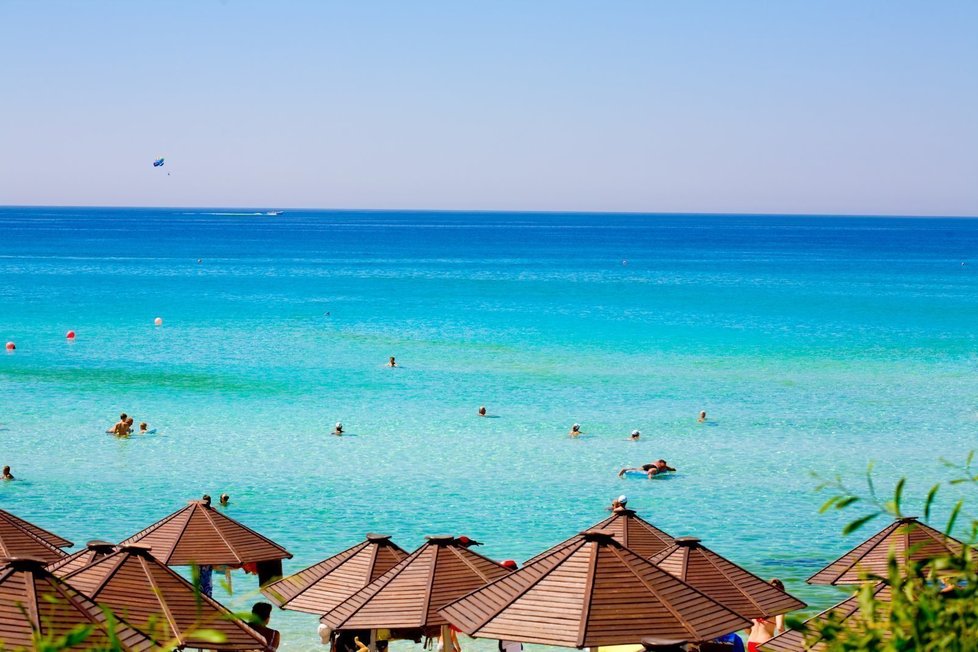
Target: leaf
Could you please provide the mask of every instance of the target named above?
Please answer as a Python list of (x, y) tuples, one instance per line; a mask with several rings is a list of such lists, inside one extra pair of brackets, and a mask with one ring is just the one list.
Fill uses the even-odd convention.
[(216, 630), (202, 628), (193, 630), (192, 634), (194, 639), (198, 639), (202, 641), (218, 644), (226, 642), (226, 636), (221, 632)]
[(875, 463), (872, 460), (867, 466), (866, 476), (867, 480), (867, 484), (871, 495), (872, 495), (875, 500), (877, 497), (875, 490), (875, 486), (873, 482), (872, 475)]
[(906, 481), (906, 478), (900, 478), (895, 487), (893, 501), (894, 511), (897, 516), (901, 516), (901, 510), (900, 508), (902, 496)]
[(880, 515), (879, 511), (866, 515), (849, 523), (844, 527), (842, 532), (843, 536), (848, 535), (857, 530), (873, 519)]
[(945, 530), (948, 536), (951, 536), (953, 531), (953, 527), (960, 513), (963, 506), (963, 501), (959, 499), (953, 508), (946, 527)]
[(937, 493), (941, 485), (934, 485), (930, 490), (927, 495), (924, 506), (924, 521), (929, 521), (931, 509)]

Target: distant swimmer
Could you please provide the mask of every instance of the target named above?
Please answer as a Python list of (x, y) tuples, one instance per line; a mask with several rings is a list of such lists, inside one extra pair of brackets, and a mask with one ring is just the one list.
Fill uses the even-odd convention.
[(618, 474), (618, 477), (622, 477), (629, 472), (641, 472), (646, 474), (650, 479), (660, 474), (668, 472), (676, 472), (675, 468), (669, 466), (664, 459), (660, 459), (655, 462), (642, 465), (640, 468), (622, 468)]
[(699, 413), (698, 421), (699, 423), (703, 423), (707, 421), (707, 412), (704, 410)]
[(343, 425), (341, 422), (337, 422), (335, 425), (333, 430), (331, 434), (338, 436), (342, 436), (344, 431), (343, 430)]
[(133, 433), (133, 429), (134, 421), (133, 417), (128, 417), (126, 420), (126, 425), (125, 436), (129, 436)]
[(623, 511), (627, 509), (627, 505), (628, 499), (626, 495), (620, 495), (619, 497), (613, 500), (611, 505), (608, 509), (613, 512), (617, 513)]
[(117, 437), (127, 437), (130, 433), (130, 420), (126, 413), (122, 413), (118, 422), (112, 427), (106, 431), (108, 434), (112, 434)]
[(639, 430), (636, 429), (631, 432), (629, 439), (631, 441), (638, 441), (640, 438), (641, 434)]
[(197, 260), (197, 264), (202, 264), (202, 259), (198, 258)]
[(487, 410), (485, 406), (481, 406), (478, 411), (478, 415), (481, 417), (486, 417), (487, 415)]
[(141, 422), (139, 426), (139, 434), (144, 435), (144, 434), (148, 434), (151, 432), (148, 428), (148, 424), (145, 422)]
[(396, 361), (394, 356), (390, 356), (387, 366), (392, 368), (397, 367)]
[(576, 423), (572, 425), (572, 426), (568, 434), (572, 437), (577, 437), (584, 433), (579, 429), (581, 428), (580, 424)]
[(621, 264), (623, 265), (621, 266), (626, 266), (628, 265), (628, 261), (627, 259), (623, 259)]
[(230, 499), (229, 495), (226, 493), (222, 493), (219, 499), (219, 502), (222, 507), (227, 507), (229, 503)]
[(0, 474), (0, 480), (6, 481), (10, 481), (15, 480), (15, 477), (11, 474), (10, 465), (5, 465), (2, 470), (2, 474)]

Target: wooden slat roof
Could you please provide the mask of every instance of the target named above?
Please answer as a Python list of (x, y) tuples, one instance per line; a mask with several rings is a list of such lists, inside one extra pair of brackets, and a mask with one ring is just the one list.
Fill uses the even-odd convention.
[(366, 540), (348, 549), (290, 576), (272, 583), (261, 589), (262, 593), (281, 608), (321, 615), (335, 608), (358, 591), (377, 579), (407, 557), (408, 553), (392, 542), (387, 535), (368, 534)]
[(52, 562), (62, 558), (67, 555), (59, 548), (72, 546), (71, 542), (45, 530), (4, 510), (0, 510), (0, 558), (11, 558), (15, 557), (40, 559), (46, 562)]
[(748, 618), (764, 618), (782, 614), (805, 607), (804, 603), (702, 545), (699, 539), (691, 537), (676, 538), (674, 545), (649, 559), (661, 568), (696, 588), (733, 611)]
[[(146, 548), (141, 546), (128, 546), (98, 559), (88, 566), (63, 577), (70, 585), (108, 607), (146, 634), (160, 643), (178, 641), (177, 647), (229, 651), (262, 650), (265, 646), (264, 638), (216, 601), (196, 591), (191, 583), (154, 558)], [(194, 635), (197, 629), (215, 630), (224, 635), (224, 642), (217, 643)]]
[[(638, 516), (634, 510), (618, 508), (609, 517), (592, 526), (589, 530), (603, 530), (611, 532), (618, 541), (643, 557), (650, 557), (673, 545), (673, 537)], [(526, 561), (523, 565), (527, 565), (578, 540), (581, 535), (576, 535), (568, 539)]]
[(139, 544), (149, 547), (154, 551), (154, 557), (167, 565), (226, 565), (237, 566), (248, 563), (291, 558), (291, 553), (269, 539), (200, 501), (193, 501), (187, 506), (168, 516), (124, 541), (119, 545)]
[(708, 640), (748, 626), (750, 622), (622, 545), (608, 531), (589, 531), (561, 548), (513, 573), (446, 606), (441, 612), (453, 625), (473, 636), (570, 647), (589, 647), (634, 644), (647, 637), (694, 641)]
[[(798, 630), (789, 630), (760, 645), (760, 649), (766, 652), (802, 652), (808, 650), (818, 652), (826, 649), (826, 644), (820, 640), (816, 632), (807, 634)], [(859, 602), (859, 594), (857, 593), (851, 597), (805, 621), (806, 625), (818, 622), (827, 622), (831, 613), (839, 622), (854, 625), (862, 621)], [(886, 612), (891, 598), (890, 587), (881, 581), (874, 588), (873, 593), (880, 602), (884, 613), (877, 614), (885, 620), (887, 616)]]
[(7, 560), (5, 566), (0, 567), (0, 649), (33, 649), (32, 633), (35, 629), (43, 636), (63, 636), (80, 624), (94, 627), (88, 638), (72, 650), (108, 649), (112, 632), (118, 640), (122, 650), (126, 652), (144, 652), (155, 648), (154, 642), (121, 619), (110, 624), (102, 607), (44, 569), (42, 559)]
[(918, 521), (913, 516), (896, 520), (872, 537), (810, 577), (807, 581), (813, 584), (856, 584), (864, 582), (867, 575), (876, 578), (885, 578), (887, 574), (887, 564), (891, 550), (895, 555), (896, 561), (902, 569), (908, 561), (920, 561), (939, 555), (960, 553), (964, 544)]
[(429, 628), (447, 624), (439, 609), (450, 602), (492, 581), (508, 575), (510, 571), (491, 560), (462, 546), (453, 536), (428, 537), (427, 542), (384, 574), (322, 617), (321, 621), (334, 629)]
[(46, 569), (58, 577), (62, 577), (76, 570), (83, 568), (98, 559), (111, 553), (115, 550), (115, 544), (103, 541), (94, 540), (88, 542), (85, 548), (56, 561), (48, 564)]

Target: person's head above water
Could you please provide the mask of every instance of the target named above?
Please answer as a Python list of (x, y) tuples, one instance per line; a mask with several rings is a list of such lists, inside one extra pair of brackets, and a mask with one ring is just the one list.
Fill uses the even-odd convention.
[(140, 430), (144, 431), (148, 429), (148, 424), (145, 422), (141, 422), (139, 428), (140, 426)]
[(478, 411), (479, 415), (482, 416), (486, 416), (487, 412), (487, 410), (485, 406), (481, 406)]
[(134, 419), (132, 417), (128, 417), (126, 420), (126, 422), (128, 425), (132, 425), (134, 423)]
[(343, 429), (343, 425), (341, 422), (337, 422), (334, 427), (337, 432), (342, 431)]
[(228, 505), (230, 498), (228, 494), (226, 493), (222, 493), (219, 499), (221, 505), (226, 506)]
[(699, 417), (699, 421), (705, 421), (707, 418), (707, 412), (704, 410), (700, 412)]
[(639, 439), (640, 437), (640, 431), (636, 429), (631, 432), (630, 438), (633, 439)]
[(2, 470), (2, 475), (1, 473), (2, 479), (12, 479), (13, 477), (11, 473), (10, 467), (9, 465), (5, 465)]
[(124, 422), (127, 420), (127, 416), (129, 416), (125, 413), (121, 413), (120, 416), (120, 421)]
[(579, 431), (580, 429), (580, 424), (576, 423), (575, 422), (572, 426), (571, 430), (575, 432)]
[(210, 507), (212, 500), (210, 495), (206, 494), (205, 493), (202, 497), (201, 501), (206, 507)]
[(388, 366), (394, 367), (396, 364), (395, 358), (394, 356), (390, 356)]

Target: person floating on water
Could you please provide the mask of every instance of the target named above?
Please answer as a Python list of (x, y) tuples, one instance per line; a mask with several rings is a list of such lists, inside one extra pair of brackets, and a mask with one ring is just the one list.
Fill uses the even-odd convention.
[(631, 441), (638, 441), (640, 438), (641, 434), (639, 430), (636, 429), (631, 432), (629, 439)]
[(618, 477), (622, 477), (629, 472), (643, 472), (647, 474), (648, 478), (653, 478), (657, 475), (668, 472), (676, 472), (675, 468), (670, 467), (664, 459), (660, 459), (654, 462), (642, 465), (640, 468), (622, 468), (618, 474)]
[(343, 434), (343, 425), (341, 422), (337, 422), (335, 425), (333, 430), (331, 434), (338, 436), (342, 436)]
[(707, 421), (707, 412), (704, 410), (699, 413), (698, 423), (703, 423)]
[(390, 356), (387, 366), (392, 368), (397, 367), (396, 361), (394, 356)]
[(481, 417), (486, 417), (487, 415), (487, 410), (485, 406), (481, 406), (478, 411), (478, 415)]
[(2, 470), (2, 474), (0, 474), (0, 480), (6, 481), (10, 481), (15, 480), (15, 477), (12, 475), (11, 470), (9, 465), (5, 465)]

